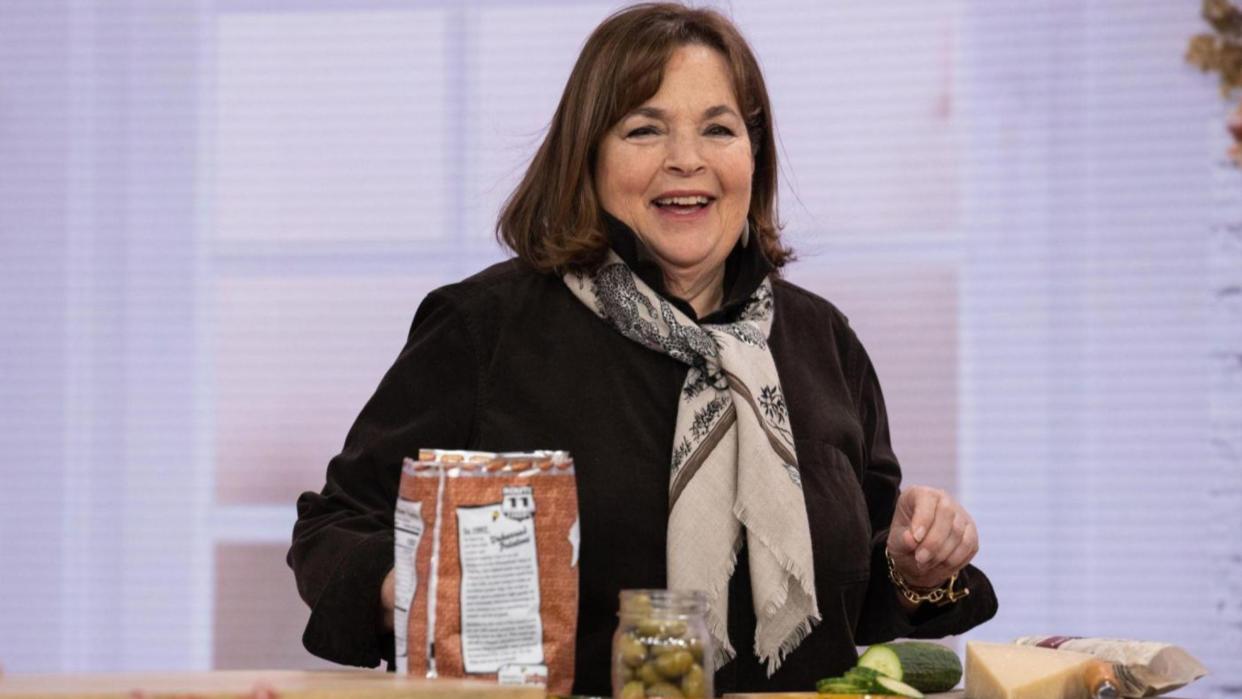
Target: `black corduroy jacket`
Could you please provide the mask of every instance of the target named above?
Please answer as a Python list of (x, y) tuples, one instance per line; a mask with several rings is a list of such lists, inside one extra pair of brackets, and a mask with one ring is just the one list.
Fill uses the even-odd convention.
[[(511, 260), (429, 294), (417, 311), (406, 345), (351, 429), (342, 452), (331, 460), (322, 492), (302, 494), (288, 560), (311, 612), (303, 640), (308, 651), (339, 663), (373, 667), (394, 654), (392, 637), (380, 624), (379, 589), (393, 562), (392, 517), (403, 458), (425, 448), (507, 451), (566, 449), (575, 457), (580, 507), (580, 592), (575, 671), (575, 694), (609, 695), (609, 653), (621, 589), (666, 587), (665, 550), (670, 460), (679, 395), (688, 367), (625, 338), (573, 296), (561, 280)], [(790, 415), (810, 526), (821, 621), (771, 678), (752, 652), (755, 621), (744, 552), (730, 586), (729, 634), (740, 656), (717, 671), (715, 692), (812, 690), (817, 679), (840, 674), (857, 660), (855, 646), (908, 637), (937, 637), (960, 633), (993, 617), (998, 605), (987, 577), (971, 566), (959, 577), (972, 593), (954, 605), (905, 613), (887, 576), (883, 551), (899, 488), (901, 470), (891, 448), (885, 408), (875, 370), (844, 316), (827, 301), (778, 278), (774, 284), (775, 313), (770, 343)], [(727, 263), (725, 304), (701, 323), (731, 317), (771, 269), (754, 245), (734, 250)], [(627, 228), (610, 219), (614, 248), (653, 289), (663, 292), (660, 276)], [(693, 310), (681, 300), (671, 299), (693, 319)]]

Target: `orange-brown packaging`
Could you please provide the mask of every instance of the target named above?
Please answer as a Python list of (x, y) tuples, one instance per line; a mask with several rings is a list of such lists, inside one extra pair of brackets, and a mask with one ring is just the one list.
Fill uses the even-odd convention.
[(551, 694), (572, 694), (578, 587), (578, 504), (573, 463), (566, 451), (512, 454), (424, 449), (417, 459), (404, 462), (395, 519), (396, 649), (398, 671), (413, 675), (493, 679), (503, 683), (543, 684)]

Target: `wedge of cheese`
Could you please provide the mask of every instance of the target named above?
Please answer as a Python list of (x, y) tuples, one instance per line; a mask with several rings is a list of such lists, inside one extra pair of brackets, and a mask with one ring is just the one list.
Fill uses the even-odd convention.
[(965, 670), (965, 695), (967, 699), (1087, 699), (1088, 694), (1084, 678), (1085, 669), (1094, 661), (1093, 656), (1081, 653), (1028, 646), (975, 642), (967, 642)]

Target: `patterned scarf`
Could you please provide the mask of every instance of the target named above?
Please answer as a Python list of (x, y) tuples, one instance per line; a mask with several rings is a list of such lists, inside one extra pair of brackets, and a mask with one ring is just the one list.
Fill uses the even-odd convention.
[(639, 279), (612, 250), (606, 262), (593, 275), (566, 274), (563, 279), (575, 296), (624, 336), (652, 350), (668, 355), (690, 366), (681, 392), (671, 464), (667, 559), (669, 588), (703, 590), (709, 599), (708, 626), (717, 646), (717, 667), (735, 655), (727, 634), (728, 585), (744, 535), (747, 546), (756, 619), (755, 652), (771, 675), (820, 619), (816, 602), (810, 532), (789, 420), (779, 379), (767, 340), (773, 319), (772, 284), (767, 278), (752, 294), (735, 322), (698, 325)]

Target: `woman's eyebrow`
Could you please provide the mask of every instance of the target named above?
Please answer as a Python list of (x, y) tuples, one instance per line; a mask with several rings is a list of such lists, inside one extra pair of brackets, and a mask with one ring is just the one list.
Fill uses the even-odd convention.
[(707, 119), (723, 115), (731, 115), (739, 119), (741, 118), (733, 109), (726, 105), (721, 104), (712, 107), (704, 111), (704, 118)]
[[(642, 106), (632, 111), (628, 116), (642, 116), (660, 120), (667, 120), (667, 115), (665, 111), (656, 107)], [(705, 110), (702, 117), (704, 119), (708, 119), (722, 115), (731, 115), (740, 119), (736, 112), (729, 105), (720, 104), (711, 107)]]

